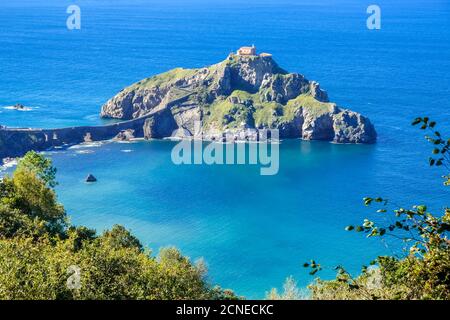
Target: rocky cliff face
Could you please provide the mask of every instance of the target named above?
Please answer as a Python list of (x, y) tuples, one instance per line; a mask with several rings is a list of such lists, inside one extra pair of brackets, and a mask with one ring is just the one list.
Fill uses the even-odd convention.
[[(144, 133), (146, 138), (161, 138), (173, 136), (202, 136), (207, 140), (221, 139), (225, 133), (235, 135), (235, 139), (257, 140), (260, 129), (279, 129), (281, 138), (300, 138), (308, 140), (325, 140), (340, 143), (373, 143), (376, 139), (375, 129), (368, 119), (357, 113), (339, 107), (335, 104), (329, 102), (327, 93), (316, 82), (307, 80), (303, 75), (289, 73), (280, 68), (271, 56), (240, 56), (232, 54), (224, 61), (206, 68), (196, 69), (176, 69), (141, 81), (123, 90), (104, 105), (101, 112), (101, 117), (129, 120), (151, 115), (145, 122)], [(195, 128), (200, 120), (202, 124), (202, 128)]]

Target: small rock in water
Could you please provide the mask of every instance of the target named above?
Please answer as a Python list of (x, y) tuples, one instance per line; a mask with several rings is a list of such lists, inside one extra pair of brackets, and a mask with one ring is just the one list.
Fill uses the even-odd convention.
[(129, 141), (133, 139), (134, 137), (134, 133), (135, 131), (131, 129), (127, 129), (129, 130), (123, 130), (118, 134), (116, 136), (114, 139), (114, 140), (119, 141)]
[(86, 179), (86, 182), (97, 182), (97, 179), (91, 174), (89, 174)]

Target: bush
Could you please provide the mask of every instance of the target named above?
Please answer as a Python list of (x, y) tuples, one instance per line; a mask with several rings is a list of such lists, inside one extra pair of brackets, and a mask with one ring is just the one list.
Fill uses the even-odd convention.
[(208, 299), (221, 298), (232, 299), (236, 298), (233, 292), (216, 287), (212, 288), (205, 279), (206, 269), (202, 263), (194, 264), (174, 248), (163, 249), (157, 257), (152, 257), (151, 252), (143, 247), (139, 240), (122, 226), (115, 226), (98, 237), (95, 231), (84, 227), (76, 227), (68, 225), (65, 209), (56, 201), (56, 195), (53, 188), (56, 184), (54, 177), (56, 171), (52, 166), (51, 161), (31, 151), (22, 159), (11, 178), (7, 177), (0, 182), (0, 299), (151, 299)]
[[(428, 211), (426, 205), (415, 205), (411, 209), (399, 208), (394, 208), (390, 224), (381, 226), (367, 219), (360, 226), (348, 226), (345, 230), (364, 233), (369, 237), (383, 237), (390, 236), (406, 244), (408, 253), (404, 258), (389, 257), (379, 257), (371, 263), (371, 268), (363, 267), (362, 273), (354, 279), (342, 266), (337, 267), (338, 273), (335, 279), (331, 281), (325, 281), (317, 279), (309, 287), (313, 299), (403, 299), (407, 300), (416, 299), (423, 299), (450, 300), (450, 242), (448, 235), (450, 228), (450, 208), (445, 208), (441, 216), (435, 215)], [(425, 137), (433, 146), (432, 156), (428, 159), (431, 166), (443, 167), (450, 172), (450, 139), (446, 140), (442, 138), (441, 133), (435, 130), (436, 123), (426, 118), (416, 118), (412, 125), (421, 125), (421, 130), (428, 130), (431, 134)], [(380, 214), (387, 215), (390, 210), (389, 201), (381, 198), (368, 198), (363, 199), (366, 206), (378, 204), (382, 207), (376, 211)], [(323, 268), (314, 262), (304, 264), (311, 269), (311, 274), (315, 274)], [(450, 185), (450, 173), (444, 176), (444, 185)]]

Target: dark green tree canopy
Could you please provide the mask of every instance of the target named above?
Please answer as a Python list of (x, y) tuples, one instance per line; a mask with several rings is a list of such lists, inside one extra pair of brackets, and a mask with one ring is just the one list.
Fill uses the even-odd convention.
[[(94, 230), (81, 226), (70, 226), (64, 208), (59, 204), (54, 190), (56, 170), (50, 160), (37, 153), (30, 152), (20, 162), (12, 177), (5, 177), (0, 182), (0, 299), (202, 299), (236, 299), (234, 292), (216, 287), (212, 288), (206, 280), (206, 268), (201, 264), (194, 264), (174, 248), (163, 249), (157, 257), (151, 256), (151, 252), (143, 247), (139, 240), (122, 226), (117, 225), (98, 236)], [(73, 288), (67, 285), (74, 270), (79, 270), (79, 288)]]

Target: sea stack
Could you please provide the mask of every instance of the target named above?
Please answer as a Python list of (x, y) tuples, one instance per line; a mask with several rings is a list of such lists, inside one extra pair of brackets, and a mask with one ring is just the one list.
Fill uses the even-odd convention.
[(16, 104), (12, 107), (16, 110), (25, 110), (26, 108), (25, 106), (19, 103)]
[(86, 182), (90, 183), (97, 182), (97, 179), (91, 174), (89, 174), (86, 179)]

